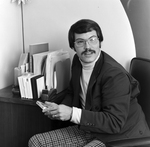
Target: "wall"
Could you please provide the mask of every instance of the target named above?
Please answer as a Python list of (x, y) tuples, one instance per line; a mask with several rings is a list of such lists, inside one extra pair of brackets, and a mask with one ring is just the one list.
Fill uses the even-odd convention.
[(121, 0), (122, 3), (126, 11), (130, 21), (133, 32), (134, 37), (135, 41), (136, 51), (136, 56), (139, 57), (146, 58), (150, 59), (150, 25), (150, 0)]
[(102, 45), (102, 49), (110, 54), (117, 59), (120, 63), (126, 67), (127, 65), (126, 61), (129, 61), (135, 54), (135, 49), (134, 42), (130, 25), (127, 17), (120, 0), (94, 0), (94, 4), (92, 0), (64, 0), (60, 2), (60, 0), (43, 0), (45, 1), (37, 0), (31, 0), (24, 8), (25, 30), (25, 38), (26, 50), (28, 51), (29, 44), (32, 44), (40, 42), (49, 42), (50, 46), (50, 50), (56, 50), (61, 48), (66, 49), (70, 51), (68, 44), (68, 31), (71, 25), (78, 20), (82, 18), (87, 18), (92, 19), (99, 23), (102, 29), (104, 36), (104, 41)]
[(13, 83), (13, 68), (17, 65), (19, 57), (20, 54), (22, 49), (21, 42), (21, 30), (20, 25), (21, 27), (20, 20), (20, 8), (18, 5), (10, 3), (10, 0), (0, 0), (0, 89), (9, 85)]
[[(26, 53), (29, 49), (29, 44), (33, 44), (43, 42), (48, 42), (49, 44), (50, 50), (54, 50), (63, 49), (68, 50), (73, 57), (74, 52), (69, 48), (68, 43), (68, 31), (71, 25), (79, 19), (84, 18), (92, 19), (99, 23), (102, 29), (104, 36), (104, 41), (102, 44), (102, 50), (103, 50), (111, 55), (118, 61), (127, 69), (128, 69), (131, 58), (135, 57), (135, 49), (133, 37), (130, 25), (127, 17), (120, 0), (93, 0), (77, 0), (62, 0), (64, 1), (56, 0), (30, 0), (24, 7), (24, 17), (25, 39), (25, 45)], [(13, 46), (13, 50), (18, 49), (20, 51), (13, 56), (17, 59), (20, 52), (21, 45), (22, 46), (20, 38), (20, 29), (17, 24), (22, 25), (18, 22), (13, 25), (13, 29), (19, 28), (19, 32), (17, 29), (18, 36), (17, 37), (18, 43), (11, 40), (8, 42), (14, 42), (15, 46)], [(18, 12), (13, 12), (13, 15), (19, 18), (18, 11), (19, 13), (19, 6), (11, 4), (11, 7)], [(11, 71), (12, 71), (14, 65), (18, 65), (16, 61), (9, 61), (9, 65), (11, 64)], [(6, 72), (12, 79), (13, 75), (13, 72), (10, 72)], [(5, 86), (6, 86), (10, 83), (5, 79)], [(0, 88), (4, 86), (4, 85), (1, 85)], [(3, 59), (3, 64), (5, 61)], [(5, 76), (3, 73), (3, 77)], [(12, 44), (11, 47), (12, 50)]]

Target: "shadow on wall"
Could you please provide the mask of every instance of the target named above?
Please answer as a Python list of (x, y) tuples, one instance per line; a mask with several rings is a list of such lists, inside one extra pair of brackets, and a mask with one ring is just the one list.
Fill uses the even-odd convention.
[(150, 34), (150, 0), (121, 0), (122, 4), (123, 5), (128, 17), (131, 24), (131, 27), (132, 29), (135, 42), (136, 52), (136, 56), (139, 57), (146, 58), (150, 59), (150, 40), (149, 42)]

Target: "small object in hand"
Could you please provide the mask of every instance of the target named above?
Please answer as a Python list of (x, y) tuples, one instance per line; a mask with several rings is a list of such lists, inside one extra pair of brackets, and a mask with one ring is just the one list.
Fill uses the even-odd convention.
[(37, 101), (36, 104), (42, 109), (46, 109), (47, 108), (44, 103), (43, 103), (39, 101)]

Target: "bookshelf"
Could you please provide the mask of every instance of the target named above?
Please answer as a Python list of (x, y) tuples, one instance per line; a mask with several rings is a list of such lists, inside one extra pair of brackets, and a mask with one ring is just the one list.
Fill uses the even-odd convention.
[(40, 108), (35, 104), (36, 101), (34, 100), (22, 99), (18, 96), (14, 96), (11, 91), (12, 87), (10, 86), (0, 90), (0, 146), (7, 147), (27, 147), (28, 142), (29, 138), (35, 134), (44, 132), (59, 128), (61, 124), (63, 127), (62, 122), (58, 121), (53, 121), (43, 115)]

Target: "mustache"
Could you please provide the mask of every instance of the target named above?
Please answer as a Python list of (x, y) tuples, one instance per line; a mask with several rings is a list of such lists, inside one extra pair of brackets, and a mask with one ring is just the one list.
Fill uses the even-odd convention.
[(85, 51), (84, 51), (81, 53), (82, 55), (88, 52), (95, 53), (96, 53), (96, 51), (89, 48), (86, 48)]

